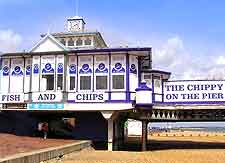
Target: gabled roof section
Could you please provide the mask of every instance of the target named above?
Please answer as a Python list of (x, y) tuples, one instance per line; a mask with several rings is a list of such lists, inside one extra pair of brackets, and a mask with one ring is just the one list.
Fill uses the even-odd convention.
[(30, 51), (31, 52), (44, 52), (59, 51), (65, 51), (68, 49), (55, 38), (50, 34), (49, 33), (39, 41)]

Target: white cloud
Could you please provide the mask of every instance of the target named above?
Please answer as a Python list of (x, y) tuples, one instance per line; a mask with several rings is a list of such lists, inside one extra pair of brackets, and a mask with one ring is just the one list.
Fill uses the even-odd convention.
[(0, 30), (0, 51), (3, 52), (15, 52), (18, 48), (22, 42), (22, 37), (20, 35), (9, 29), (7, 30)]
[(198, 55), (190, 54), (185, 46), (183, 41), (180, 37), (176, 36), (175, 37), (169, 38), (166, 43), (165, 43), (158, 48), (157, 47), (153, 53), (153, 67), (157, 69), (163, 69), (163, 70), (172, 72), (171, 80), (172, 79), (183, 79), (187, 80), (196, 79), (219, 79), (217, 80), (225, 79), (225, 57), (222, 55), (217, 56), (215, 55), (210, 57), (206, 55), (200, 56), (202, 55)]

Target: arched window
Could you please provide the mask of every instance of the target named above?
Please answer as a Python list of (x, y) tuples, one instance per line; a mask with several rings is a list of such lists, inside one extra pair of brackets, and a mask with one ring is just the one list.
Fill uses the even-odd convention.
[(68, 46), (74, 46), (74, 42), (71, 37), (68, 42)]
[(86, 40), (85, 38), (85, 45), (91, 45), (92, 42), (91, 39), (87, 38)]
[(83, 41), (80, 37), (76, 42), (76, 46), (82, 46), (83, 45)]

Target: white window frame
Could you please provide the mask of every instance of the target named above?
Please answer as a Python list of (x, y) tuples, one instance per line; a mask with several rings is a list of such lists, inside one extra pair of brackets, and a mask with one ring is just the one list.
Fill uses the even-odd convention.
[[(54, 69), (54, 73), (45, 73), (43, 74), (42, 72), (43, 68), (44, 68), (46, 63), (41, 62), (43, 61), (43, 57), (42, 59), (43, 56), (41, 56), (40, 59), (41, 63), (40, 61), (40, 67), (39, 71), (40, 77), (40, 85), (39, 83), (40, 89), (39, 87), (40, 92), (48, 91), (49, 92), (54, 92), (58, 89), (56, 89), (57, 83), (57, 77), (56, 79), (57, 75), (57, 67), (56, 56), (54, 56), (54, 65), (52, 62), (50, 63), (53, 67)], [(42, 76), (44, 75), (53, 75), (54, 77), (54, 88), (53, 90), (49, 90), (45, 89), (47, 90), (42, 90), (41, 84), (42, 80)], [(42, 66), (43, 64), (44, 66)]]

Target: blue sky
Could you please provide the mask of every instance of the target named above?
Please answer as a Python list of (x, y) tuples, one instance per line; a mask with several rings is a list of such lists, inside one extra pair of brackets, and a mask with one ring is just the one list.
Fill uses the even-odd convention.
[[(153, 46), (153, 60), (154, 68), (162, 69), (173, 72), (173, 78), (179, 79), (208, 78), (224, 78), (225, 74), (223, 68), (225, 65), (225, 46), (225, 9), (224, 11), (225, 1), (221, 0), (210, 1), (206, 0), (146, 0), (79, 0), (79, 16), (84, 17), (87, 24), (87, 28), (91, 30), (97, 30), (101, 32), (109, 45), (114, 46)], [(55, 32), (65, 31), (66, 18), (75, 15), (75, 11), (76, 5), (75, 0), (47, 0), (43, 1), (37, 0), (0, 0), (0, 51), (29, 50), (40, 38), (40, 34), (48, 31)]]

